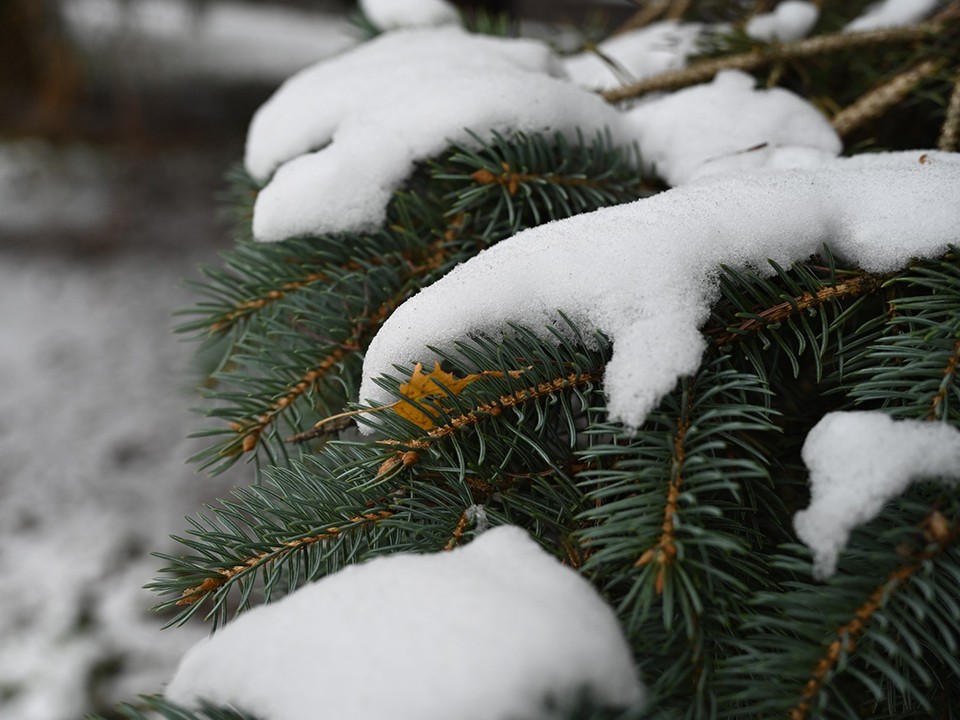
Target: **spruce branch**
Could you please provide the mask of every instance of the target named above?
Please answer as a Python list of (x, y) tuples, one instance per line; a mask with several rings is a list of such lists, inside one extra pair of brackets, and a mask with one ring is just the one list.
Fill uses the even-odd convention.
[(197, 586), (184, 589), (175, 604), (180, 605), (192, 605), (203, 601), (212, 593), (220, 591), (227, 584), (250, 573), (260, 570), (264, 565), (277, 561), (294, 552), (308, 547), (314, 544), (334, 539), (344, 533), (362, 529), (392, 516), (393, 512), (389, 510), (380, 510), (349, 518), (342, 525), (332, 525), (320, 532), (286, 541), (274, 548), (255, 553), (235, 565), (218, 570), (216, 575), (209, 577)]
[(671, 466), (671, 475), (668, 485), (666, 504), (663, 511), (662, 533), (655, 546), (645, 551), (635, 563), (636, 567), (642, 567), (654, 561), (657, 565), (657, 573), (655, 583), (655, 588), (658, 595), (663, 595), (667, 570), (677, 556), (676, 531), (676, 517), (678, 513), (680, 497), (683, 481), (685, 454), (685, 438), (691, 424), (690, 414), (693, 398), (687, 390), (683, 416), (677, 419), (676, 432), (673, 439), (673, 456)]
[(771, 306), (756, 310), (737, 326), (724, 331), (717, 329), (708, 330), (707, 334), (713, 336), (714, 343), (719, 347), (730, 345), (749, 335), (763, 330), (774, 324), (781, 323), (794, 316), (846, 297), (861, 297), (880, 290), (887, 277), (868, 273), (863, 273), (844, 280), (821, 288), (813, 292), (807, 292)]
[(338, 347), (327, 354), (320, 362), (305, 373), (293, 384), (288, 386), (280, 396), (273, 399), (269, 407), (253, 419), (245, 422), (235, 422), (231, 426), (239, 436), (237, 440), (225, 446), (221, 451), (221, 455), (252, 452), (257, 446), (266, 430), (277, 421), (281, 414), (298, 400), (314, 389), (349, 353), (359, 351), (369, 341), (389, 315), (402, 301), (403, 297), (395, 297), (383, 304), (372, 313), (359, 319), (352, 334)]
[(636, 98), (651, 92), (676, 89), (711, 80), (720, 71), (730, 69), (750, 71), (778, 63), (867, 47), (890, 45), (902, 45), (937, 37), (946, 29), (946, 21), (925, 23), (907, 27), (868, 31), (856, 33), (841, 33), (819, 36), (787, 43), (772, 44), (756, 48), (747, 53), (706, 59), (693, 63), (682, 69), (670, 71), (642, 79), (635, 83), (601, 93), (602, 97), (609, 102), (618, 102)]
[[(449, 437), (465, 428), (473, 426), (485, 419), (499, 416), (505, 410), (516, 408), (528, 402), (563, 392), (573, 388), (595, 383), (601, 379), (602, 371), (574, 372), (483, 402), (460, 414), (448, 415), (443, 423), (429, 430), (424, 437), (401, 440), (393, 439), (377, 441), (382, 444), (394, 446), (398, 445), (404, 448), (397, 451), (382, 464), (378, 472), (378, 477), (388, 475), (399, 467), (409, 468), (419, 462), (420, 456), (419, 451), (427, 450), (438, 440)], [(431, 403), (424, 410), (431, 414), (437, 411), (443, 413), (443, 409)]]
[(941, 554), (960, 537), (960, 522), (950, 524), (939, 511), (935, 510), (926, 517), (922, 524), (930, 537), (933, 547), (911, 557), (909, 562), (891, 572), (884, 581), (854, 613), (854, 618), (837, 629), (835, 638), (828, 645), (825, 653), (817, 662), (801, 694), (801, 699), (788, 713), (789, 720), (806, 720), (812, 710), (815, 699), (823, 690), (824, 682), (844, 656), (852, 654), (856, 650), (859, 637), (863, 634), (880, 609), (888, 603), (892, 594), (907, 585), (923, 566)]

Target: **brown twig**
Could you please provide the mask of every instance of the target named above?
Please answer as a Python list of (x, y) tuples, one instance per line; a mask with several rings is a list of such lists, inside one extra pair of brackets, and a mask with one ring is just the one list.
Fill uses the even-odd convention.
[(681, 69), (670, 71), (642, 79), (635, 83), (600, 93), (607, 102), (617, 102), (635, 98), (650, 92), (675, 89), (711, 80), (718, 72), (727, 69), (753, 70), (775, 63), (864, 47), (891, 44), (906, 44), (935, 36), (944, 30), (943, 22), (929, 22), (908, 27), (852, 33), (841, 33), (819, 36), (787, 43), (773, 44), (758, 48), (746, 53), (702, 60)]
[(708, 335), (715, 335), (714, 343), (719, 346), (728, 345), (741, 339), (746, 335), (759, 331), (772, 324), (777, 323), (811, 308), (817, 307), (844, 297), (868, 294), (880, 288), (887, 276), (862, 274), (834, 285), (825, 287), (814, 293), (806, 293), (789, 301), (785, 301), (756, 313), (757, 317), (748, 319), (729, 332), (707, 331)]
[(692, 396), (687, 397), (687, 409), (684, 416), (678, 419), (677, 430), (674, 440), (674, 452), (671, 475), (664, 512), (664, 517), (661, 528), (661, 535), (656, 545), (646, 550), (636, 562), (634, 567), (643, 567), (654, 561), (657, 565), (657, 573), (655, 581), (655, 588), (658, 595), (663, 593), (667, 569), (677, 555), (675, 528), (675, 520), (679, 507), (679, 500), (684, 479), (683, 475), (685, 459), (685, 438), (691, 424), (689, 416)]
[(939, 71), (944, 65), (943, 60), (926, 60), (870, 90), (852, 104), (839, 112), (831, 119), (831, 123), (839, 135), (846, 136), (866, 123), (882, 116), (906, 98), (923, 80)]
[(287, 541), (272, 549), (254, 554), (242, 562), (229, 567), (218, 570), (216, 575), (208, 578), (198, 585), (184, 590), (176, 605), (191, 605), (201, 601), (210, 593), (218, 590), (228, 583), (231, 579), (248, 571), (256, 569), (266, 563), (275, 561), (295, 551), (325, 540), (333, 539), (346, 532), (370, 525), (392, 516), (392, 511), (382, 510), (369, 512), (349, 519), (349, 524), (343, 527), (331, 526), (316, 534)]
[(960, 147), (960, 72), (958, 72), (946, 112), (938, 143), (938, 149), (948, 152), (956, 152)]

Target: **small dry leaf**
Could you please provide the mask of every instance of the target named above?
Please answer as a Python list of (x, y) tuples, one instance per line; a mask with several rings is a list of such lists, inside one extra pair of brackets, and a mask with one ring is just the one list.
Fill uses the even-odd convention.
[[(426, 398), (443, 397), (449, 394), (458, 395), (470, 384), (483, 377), (504, 377), (519, 378), (526, 370), (514, 370), (507, 373), (500, 371), (483, 371), (458, 378), (441, 368), (439, 362), (435, 362), (433, 370), (424, 373), (422, 363), (417, 363), (409, 381), (400, 385), (399, 390), (404, 397), (414, 401), (418, 401)], [(360, 414), (374, 413), (392, 409), (399, 415), (425, 430), (433, 430), (436, 426), (437, 415), (427, 412), (401, 399), (388, 405), (372, 408), (365, 408), (342, 413), (323, 419), (314, 425), (314, 431), (335, 420)], [(299, 440), (303, 436), (294, 436)]]
[[(468, 386), (482, 377), (503, 377), (505, 373), (498, 371), (484, 371), (459, 378), (441, 368), (440, 363), (436, 362), (433, 369), (425, 373), (421, 363), (417, 363), (409, 382), (401, 384), (399, 388), (401, 395), (415, 401), (427, 398), (441, 397), (451, 394), (457, 396)], [(436, 426), (436, 416), (402, 401), (397, 401), (393, 406), (398, 415), (412, 422), (422, 429), (429, 430)], [(524, 371), (511, 371), (510, 377), (517, 377)]]

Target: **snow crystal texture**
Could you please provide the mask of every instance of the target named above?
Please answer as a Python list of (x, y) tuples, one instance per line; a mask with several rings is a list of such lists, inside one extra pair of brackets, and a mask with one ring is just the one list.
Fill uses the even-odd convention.
[(588, 582), (547, 554), (519, 528), (503, 527), (485, 532), (467, 546), (446, 554), (389, 556), (352, 566), (303, 588), (276, 603), (253, 609), (186, 654), (166, 693), (173, 701), (191, 703), (200, 698), (235, 706), (268, 720), (300, 720), (307, 716), (378, 720), (387, 715), (396, 720), (501, 720), (543, 717), (546, 697), (563, 699), (579, 689), (589, 688), (599, 700), (619, 707), (640, 703), (643, 691), (615, 616)]
[(798, 535), (814, 552), (814, 576), (823, 579), (834, 574), (838, 557), (855, 527), (876, 517), (886, 503), (903, 493), (912, 482), (923, 479), (941, 479), (954, 482), (960, 481), (960, 431), (949, 425), (933, 421), (896, 420), (881, 412), (834, 412), (825, 416), (809, 433), (802, 451), (802, 457), (810, 473), (811, 505), (795, 515), (794, 525)]
[(659, 176), (674, 187), (706, 176), (766, 167), (778, 168), (817, 165), (838, 155), (843, 148), (840, 138), (822, 113), (803, 98), (787, 90), (777, 88), (756, 90), (754, 77), (740, 71), (732, 70), (719, 73), (712, 82), (685, 89), (648, 103), (642, 104), (627, 113), (626, 120), (639, 145), (644, 162), (653, 166)]
[(554, 76), (563, 72), (547, 45), (530, 40), (512, 40), (472, 35), (456, 27), (438, 29), (397, 31), (379, 37), (343, 55), (314, 66), (290, 78), (255, 115), (248, 138), (245, 164), (252, 175), (263, 180), (275, 175), (257, 197), (252, 230), (260, 241), (274, 241), (309, 233), (340, 232), (370, 229), (383, 221), (390, 198), (419, 161), (438, 154), (453, 141), (470, 142), (469, 128), (489, 139), (494, 132), (565, 132), (572, 138), (577, 127), (589, 134), (608, 126), (616, 137), (619, 114), (599, 97)]
[(916, 151), (840, 158), (815, 168), (747, 173), (680, 187), (633, 203), (607, 208), (529, 229), (482, 252), (404, 303), (385, 323), (366, 353), (359, 398), (379, 405), (395, 399), (373, 381), (377, 376), (392, 372), (394, 364), (412, 366), (417, 360), (429, 366), (439, 357), (427, 345), (455, 354), (455, 343), (477, 332), (499, 338), (511, 323), (524, 325), (546, 339), (561, 310), (583, 329), (598, 328), (613, 339), (613, 354), (604, 379), (611, 418), (636, 428), (680, 377), (696, 372), (707, 343), (699, 331), (717, 294), (717, 274), (720, 264), (769, 272), (768, 258), (782, 266), (804, 260), (828, 242), (835, 253), (869, 271), (882, 272), (902, 267), (911, 257), (936, 255), (960, 240), (960, 204), (943, 202), (944, 197), (960, 197), (960, 154)]

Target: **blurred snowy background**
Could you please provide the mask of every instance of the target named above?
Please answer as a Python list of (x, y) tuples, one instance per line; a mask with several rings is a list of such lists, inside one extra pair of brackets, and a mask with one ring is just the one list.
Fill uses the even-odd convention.
[[(203, 626), (161, 633), (150, 593), (141, 589), (160, 564), (147, 553), (171, 548), (166, 536), (184, 530), (183, 517), (236, 484), (253, 480), (248, 465), (215, 480), (198, 474), (184, 460), (201, 446), (185, 437), (203, 421), (189, 412), (199, 377), (192, 361), (194, 346), (172, 336), (173, 313), (194, 300), (181, 282), (230, 243), (226, 227), (216, 224), (216, 197), (225, 170), (241, 156), (249, 115), (289, 73), (356, 43), (347, 0), (242, 3), (213, 0), (1, 0), (0, 5), (0, 607), (0, 717), (9, 720), (75, 720), (92, 711), (108, 715), (116, 702), (159, 689), (186, 648), (207, 632)], [(488, 7), (576, 22), (589, 2), (485, 2)]]
[(189, 411), (197, 375), (191, 358), (194, 347), (171, 335), (171, 313), (193, 301), (181, 282), (228, 243), (227, 231), (215, 222), (215, 197), (224, 171), (240, 157), (249, 114), (287, 74), (354, 43), (344, 3), (310, 3), (310, 8), (175, 1), (64, 0), (61, 9), (49, 2), (4, 0), (0, 5), (1, 79), (0, 90), (0, 404), (0, 716), (6, 720), (74, 720), (159, 688), (184, 650), (207, 631), (202, 626), (160, 633), (161, 620), (148, 610), (154, 599), (142, 588), (159, 566), (148, 552), (170, 548), (167, 540), (203, 502), (253, 478), (248, 466), (215, 480), (197, 474), (184, 460), (201, 446), (184, 438), (202, 422)]

